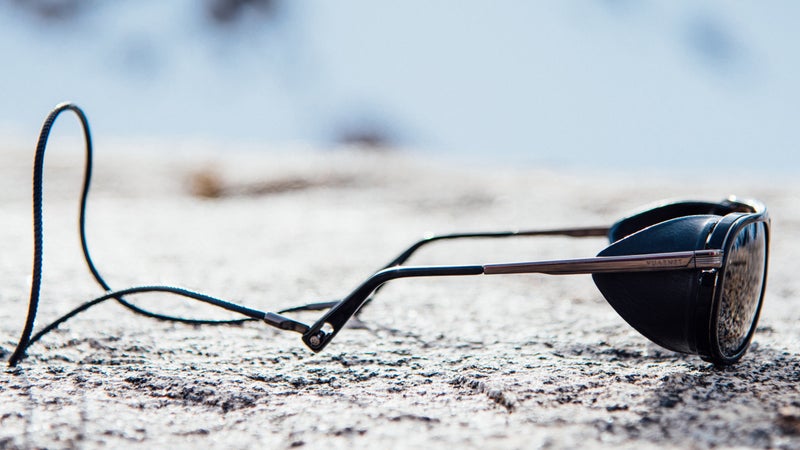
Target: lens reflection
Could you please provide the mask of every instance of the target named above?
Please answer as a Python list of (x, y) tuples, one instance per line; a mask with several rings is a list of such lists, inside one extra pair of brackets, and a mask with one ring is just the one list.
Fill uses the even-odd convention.
[(754, 320), (760, 300), (764, 280), (766, 259), (766, 232), (764, 223), (759, 222), (744, 226), (737, 234), (727, 255), (717, 328), (718, 341), (723, 355), (733, 357), (745, 344)]

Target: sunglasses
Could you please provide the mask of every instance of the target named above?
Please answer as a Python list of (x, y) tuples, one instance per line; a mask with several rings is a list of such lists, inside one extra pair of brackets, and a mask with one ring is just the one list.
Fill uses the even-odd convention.
[[(89, 253), (84, 224), (91, 171), (92, 147), (87, 118), (82, 110), (73, 104), (60, 104), (47, 117), (41, 132), (34, 161), (34, 267), (28, 315), (21, 338), (9, 361), (12, 366), (20, 361), (31, 344), (75, 315), (101, 302), (115, 300), (136, 313), (159, 319), (195, 324), (231, 324), (257, 320), (279, 329), (299, 333), (306, 346), (316, 353), (323, 350), (351, 319), (361, 312), (387, 282), (403, 278), (522, 274), (542, 274), (557, 275), (590, 274), (603, 296), (622, 318), (643, 335), (668, 350), (696, 355), (717, 365), (734, 364), (746, 353), (757, 325), (766, 286), (770, 232), (770, 220), (764, 205), (758, 201), (730, 198), (720, 202), (682, 201), (657, 204), (620, 220), (608, 227), (450, 234), (428, 237), (413, 244), (341, 300), (309, 304), (274, 312), (264, 312), (189, 290), (167, 286), (146, 286), (114, 290), (107, 284), (93, 263)], [(31, 337), (39, 299), (42, 253), (42, 178), (44, 154), (51, 127), (63, 111), (74, 111), (83, 125), (87, 156), (79, 220), (80, 236), (85, 260), (94, 277), (107, 293), (81, 305), (53, 322)], [(506, 239), (538, 236), (607, 237), (611, 244), (593, 258), (449, 266), (411, 266), (405, 264), (417, 250), (433, 242), (472, 239)], [(197, 320), (154, 313), (130, 303), (125, 297), (148, 292), (168, 293), (193, 299), (244, 315), (247, 319), (227, 320)], [(309, 325), (285, 316), (293, 311), (327, 311), (314, 323)]]
[[(456, 234), (431, 237), (414, 244), (382, 270), (371, 276), (343, 300), (332, 305), (330, 310), (310, 327), (298, 327), (307, 346), (317, 352), (323, 349), (344, 326), (371, 298), (380, 287), (389, 281), (401, 278), (449, 276), (519, 274), (547, 274), (554, 275), (591, 274), (595, 283), (608, 302), (632, 327), (660, 346), (678, 352), (698, 355), (705, 360), (720, 365), (732, 364), (740, 359), (748, 348), (757, 324), (766, 285), (770, 220), (762, 203), (730, 198), (718, 203), (688, 201), (664, 203), (625, 218), (608, 228), (583, 228), (537, 231)], [(582, 237), (607, 236), (612, 244), (593, 258), (459, 266), (403, 266), (412, 253), (424, 245), (435, 241), (472, 238), (507, 238), (524, 236), (559, 236)], [(279, 319), (274, 326), (282, 326)]]

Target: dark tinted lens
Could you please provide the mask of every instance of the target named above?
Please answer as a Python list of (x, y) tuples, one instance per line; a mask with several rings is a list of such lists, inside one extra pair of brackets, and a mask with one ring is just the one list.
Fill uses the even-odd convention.
[(723, 356), (733, 356), (745, 345), (758, 309), (764, 280), (766, 259), (766, 230), (763, 221), (744, 226), (736, 235), (728, 253), (722, 286), (717, 329), (718, 340)]

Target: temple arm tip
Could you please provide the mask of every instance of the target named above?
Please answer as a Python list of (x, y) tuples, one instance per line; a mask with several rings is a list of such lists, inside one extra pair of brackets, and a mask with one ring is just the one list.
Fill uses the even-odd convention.
[(311, 350), (315, 353), (318, 353), (324, 349), (333, 336), (333, 333), (327, 333), (322, 330), (318, 330), (314, 332), (308, 332), (303, 335), (302, 340), (310, 350)]

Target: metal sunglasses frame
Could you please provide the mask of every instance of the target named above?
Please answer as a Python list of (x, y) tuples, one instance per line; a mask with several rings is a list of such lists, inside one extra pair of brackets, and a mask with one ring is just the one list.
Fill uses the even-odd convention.
[(610, 228), (578, 228), (532, 231), (454, 234), (430, 237), (413, 244), (389, 265), (371, 276), (341, 301), (319, 306), (330, 306), (330, 310), (310, 326), (279, 315), (266, 313), (263, 320), (273, 326), (301, 333), (303, 342), (313, 351), (320, 352), (354, 315), (358, 313), (385, 283), (402, 278), (481, 275), (534, 274), (560, 275), (684, 271), (694, 271), (702, 280), (696, 294), (702, 309), (709, 312), (701, 324), (697, 346), (701, 357), (716, 364), (725, 365), (735, 363), (745, 353), (756, 327), (766, 285), (766, 260), (762, 285), (756, 313), (743, 345), (736, 354), (726, 355), (721, 351), (715, 334), (724, 269), (727, 262), (726, 255), (731, 245), (731, 240), (742, 227), (754, 222), (765, 222), (767, 250), (769, 246), (769, 217), (764, 206), (758, 202), (730, 199), (720, 204), (738, 212), (725, 215), (713, 232), (708, 236), (710, 248), (699, 250), (571, 259), (457, 266), (406, 266), (402, 265), (416, 250), (429, 243), (442, 240), (473, 238), (492, 238), (532, 236), (562, 236), (577, 237), (608, 236)]

